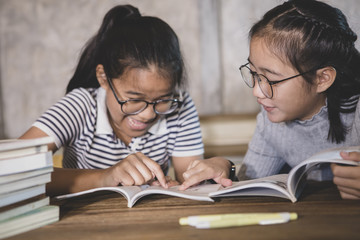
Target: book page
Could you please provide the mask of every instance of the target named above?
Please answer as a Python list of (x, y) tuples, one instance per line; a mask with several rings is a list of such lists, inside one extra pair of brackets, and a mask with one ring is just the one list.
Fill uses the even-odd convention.
[(275, 175), (256, 179), (237, 182), (233, 182), (233, 186), (222, 188), (221, 190), (214, 192), (209, 195), (212, 197), (217, 197), (238, 196), (270, 196), (286, 198), (292, 201), (297, 201), (291, 197), (287, 190), (287, 182), (288, 174), (279, 174)]
[(353, 146), (349, 147), (341, 147), (328, 149), (315, 154), (306, 160), (320, 160), (337, 159), (342, 160), (342, 156), (341, 158), (340, 153), (341, 151), (350, 152), (355, 151), (360, 152), (360, 146)]
[(208, 195), (210, 192), (218, 190), (220, 184), (205, 184), (189, 188), (183, 191), (178, 190), (179, 186), (174, 186), (167, 189), (160, 186), (151, 186), (147, 185), (135, 186), (129, 186), (107, 187), (97, 188), (75, 193), (62, 195), (54, 198), (60, 200), (100, 191), (111, 191), (119, 193), (127, 199), (128, 203), (128, 207), (132, 207), (139, 199), (147, 195), (154, 194), (161, 194), (190, 199), (204, 201), (214, 201)]
[(45, 194), (45, 184), (41, 185), (39, 185), (32, 187), (31, 187), (17, 191), (12, 192), (0, 195), (0, 207), (2, 207), (27, 199), (41, 194)]
[(220, 185), (221, 184), (199, 184), (201, 185), (194, 186), (182, 191), (179, 190), (179, 185), (171, 187), (167, 189), (160, 186), (155, 186), (143, 185), (143, 191), (140, 192), (136, 194), (136, 196), (132, 199), (132, 203), (131, 207), (136, 201), (144, 196), (151, 194), (161, 194), (178, 197), (195, 200), (202, 201), (214, 201), (209, 196), (210, 193), (215, 191), (219, 189)]
[(4, 184), (0, 184), (0, 194), (5, 194), (23, 189), (25, 189), (33, 186), (45, 184), (51, 181), (51, 173), (47, 173), (40, 175), (31, 177), (26, 179), (23, 179), (16, 181)]
[(50, 167), (46, 167), (29, 171), (11, 174), (5, 175), (0, 175), (0, 186), (3, 184), (5, 184), (16, 181), (32, 177), (44, 174), (49, 173), (53, 171), (53, 167), (51, 165)]
[(144, 189), (144, 187), (140, 186), (119, 186), (115, 187), (105, 187), (95, 188), (79, 192), (56, 196), (55, 199), (60, 200), (71, 198), (79, 196), (96, 192), (101, 191), (111, 191), (116, 192), (120, 194), (128, 200), (126, 201), (131, 201), (131, 200), (136, 194)]
[(49, 137), (45, 137), (30, 139), (12, 139), (0, 140), (0, 152), (8, 151), (18, 149), (33, 147), (42, 145), (46, 145), (51, 143), (55, 141), (54, 140), (53, 138), (48, 136)]
[(314, 155), (293, 168), (289, 173), (289, 178), (287, 184), (289, 188), (289, 193), (297, 198), (301, 193), (305, 185), (307, 176), (313, 169), (318, 167), (321, 164), (326, 164), (335, 163), (347, 165), (352, 166), (356, 166), (360, 163), (355, 161), (350, 161), (342, 159), (340, 155), (340, 151), (349, 151), (347, 152), (356, 151), (360, 151), (360, 146), (355, 146), (353, 147), (348, 147), (334, 148), (323, 151)]
[(48, 205), (35, 209), (24, 214), (11, 218), (4, 221), (0, 222), (0, 233), (1, 239), (12, 235), (16, 233), (27, 231), (27, 229), (32, 229), (39, 223), (49, 220), (52, 222), (59, 220), (59, 206)]
[(29, 155), (14, 158), (4, 159), (0, 159), (0, 174), (1, 176), (19, 173), (22, 172), (30, 171), (35, 170), (41, 168), (53, 166), (53, 163), (52, 152), (50, 151), (46, 152)]
[(0, 151), (0, 160), (2, 159), (6, 159), (19, 157), (29, 155), (31, 155), (48, 151), (48, 149), (47, 145), (38, 145), (40, 146), (35, 146), (27, 147), (19, 149), (16, 149), (4, 151)]
[(38, 198), (39, 199), (33, 198), (29, 199), (29, 201), (24, 201), (20, 202), (23, 204), (19, 205), (15, 204), (8, 207), (12, 207), (8, 209), (4, 206), (5, 211), (0, 211), (0, 222), (5, 220), (25, 213), (30, 211), (44, 206), (49, 205), (49, 197), (43, 196), (42, 196)]

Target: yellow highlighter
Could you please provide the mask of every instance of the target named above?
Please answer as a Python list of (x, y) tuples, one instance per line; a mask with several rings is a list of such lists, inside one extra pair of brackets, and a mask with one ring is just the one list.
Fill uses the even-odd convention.
[(279, 213), (258, 213), (236, 214), (227, 214), (209, 215), (191, 216), (183, 218), (179, 220), (180, 225), (187, 225), (194, 226), (201, 229), (218, 228), (230, 227), (252, 225), (260, 225), (277, 224), (289, 222), (291, 220), (297, 220), (297, 213), (281, 212)]

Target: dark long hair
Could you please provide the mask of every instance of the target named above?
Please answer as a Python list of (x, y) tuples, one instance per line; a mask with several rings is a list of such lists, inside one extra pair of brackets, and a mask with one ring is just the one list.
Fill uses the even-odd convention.
[[(306, 72), (316, 67), (321, 68), (327, 66), (331, 66), (336, 69), (336, 78), (333, 84), (325, 93), (327, 98), (328, 116), (330, 127), (328, 135), (328, 139), (333, 142), (339, 143), (345, 140), (347, 129), (341, 121), (340, 113), (350, 113), (355, 111), (360, 93), (360, 56), (359, 52), (355, 47), (355, 43), (357, 36), (349, 27), (346, 17), (339, 9), (332, 7), (325, 3), (314, 0), (290, 0), (267, 12), (261, 20), (254, 25), (250, 31), (250, 39), (255, 38), (260, 38), (264, 39), (274, 54), (293, 65), (300, 72)], [(316, 71), (315, 70), (303, 76), (308, 83), (313, 83)]]
[(96, 77), (96, 67), (99, 63), (103, 65), (107, 77), (112, 78), (119, 77), (129, 68), (147, 68), (151, 65), (155, 65), (161, 74), (171, 80), (173, 90), (185, 87), (186, 83), (185, 70), (183, 61), (177, 36), (170, 26), (159, 18), (153, 17), (141, 16), (138, 9), (130, 5), (120, 5), (111, 9), (105, 16), (97, 34), (90, 39), (84, 47), (74, 74), (69, 83), (66, 90), (67, 93), (76, 88), (96, 88), (100, 86)]

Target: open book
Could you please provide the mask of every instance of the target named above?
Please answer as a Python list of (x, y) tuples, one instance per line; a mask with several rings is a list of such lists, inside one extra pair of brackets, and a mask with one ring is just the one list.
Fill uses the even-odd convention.
[(280, 197), (289, 199), (293, 202), (297, 202), (297, 197), (300, 195), (306, 181), (306, 177), (309, 172), (320, 164), (336, 163), (353, 166), (360, 165), (355, 161), (349, 161), (343, 160), (340, 156), (340, 151), (360, 151), (360, 146), (358, 147), (332, 149), (319, 153), (304, 161), (292, 169), (289, 174), (280, 174), (262, 178), (237, 182), (233, 182), (233, 185), (229, 187), (223, 187), (219, 184), (202, 184), (183, 191), (178, 190), (178, 186), (171, 187), (167, 189), (157, 186), (141, 185), (143, 186), (129, 186), (107, 187), (97, 188), (75, 193), (58, 196), (55, 198), (60, 200), (100, 191), (113, 191), (122, 194), (128, 201), (128, 207), (132, 207), (139, 199), (145, 196), (153, 194), (161, 194), (201, 201), (215, 201), (211, 198), (219, 197), (238, 196), (269, 196)]
[(313, 170), (323, 164), (327, 164), (334, 163), (352, 166), (360, 166), (360, 162), (345, 160), (341, 158), (340, 153), (341, 151), (345, 151), (349, 152), (356, 151), (360, 152), (360, 146), (355, 146), (357, 147), (335, 148), (330, 149), (318, 153), (297, 165), (287, 174), (280, 174), (256, 179), (237, 182), (234, 182), (232, 186), (223, 188), (215, 192), (209, 194), (210, 197), (246, 196), (269, 196), (286, 198), (294, 202), (296, 202), (302, 191), (305, 186), (308, 174)]
[(126, 186), (110, 187), (106, 187), (96, 188), (76, 193), (69, 194), (58, 196), (57, 195), (56, 199), (60, 200), (73, 197), (98, 191), (112, 191), (117, 192), (123, 195), (128, 201), (128, 207), (130, 208), (141, 198), (147, 195), (156, 194), (160, 194), (189, 199), (203, 201), (215, 201), (209, 197), (209, 193), (215, 191), (219, 189), (219, 184), (204, 184), (200, 185), (192, 187), (183, 191), (178, 190), (178, 186), (174, 186), (167, 189), (160, 186), (151, 186), (147, 185), (135, 186)]

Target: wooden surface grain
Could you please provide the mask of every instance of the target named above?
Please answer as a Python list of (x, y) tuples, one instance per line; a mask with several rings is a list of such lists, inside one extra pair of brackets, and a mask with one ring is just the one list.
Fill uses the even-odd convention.
[[(196, 201), (160, 195), (154, 195), (148, 196), (138, 201), (133, 208), (128, 208), (126, 200), (120, 195), (115, 193), (101, 192), (59, 202), (52, 202), (61, 206), (61, 218), (59, 222), (22, 234), (13, 237), (8, 239), (127, 239), (360, 239), (359, 233), (360, 213), (360, 201), (348, 200), (341, 200), (335, 186), (331, 183), (313, 183), (307, 186), (302, 196), (296, 204), (284, 199), (269, 197), (233, 197), (216, 199), (215, 203)], [(234, 213), (249, 213), (251, 212), (297, 212), (299, 216), (298, 220), (283, 224), (262, 226), (258, 225), (218, 229), (198, 229), (188, 226), (179, 226), (178, 219), (185, 216), (207, 214)]]

